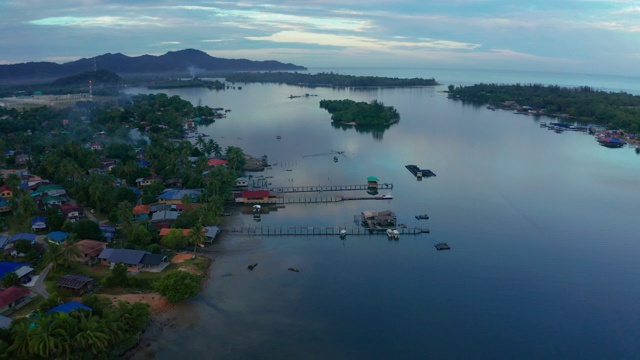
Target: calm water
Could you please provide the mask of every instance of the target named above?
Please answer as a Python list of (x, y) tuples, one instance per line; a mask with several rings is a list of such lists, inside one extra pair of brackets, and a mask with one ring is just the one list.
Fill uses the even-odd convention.
[[(640, 199), (640, 158), (631, 148), (609, 149), (596, 145), (594, 138), (578, 132), (558, 134), (539, 127), (540, 119), (466, 105), (445, 98), (444, 87), (372, 90), (309, 89), (282, 85), (244, 84), (242, 90), (212, 91), (193, 88), (168, 92), (205, 105), (232, 109), (226, 118), (203, 130), (223, 146), (235, 145), (256, 156), (267, 154), (270, 162), (279, 164), (264, 172), (274, 186), (301, 185), (361, 184), (370, 175), (394, 184), (391, 201), (353, 201), (336, 204), (290, 205), (262, 216), (262, 223), (254, 223), (250, 215), (237, 214), (233, 220), (239, 224), (285, 226), (351, 226), (354, 215), (366, 210), (393, 210), (402, 224), (429, 226), (431, 234), (403, 237), (395, 243), (382, 236), (350, 236), (345, 242), (333, 237), (246, 237), (225, 235), (209, 251), (215, 259), (211, 279), (201, 296), (175, 309), (176, 327), (163, 331), (152, 345), (137, 357), (210, 359), (392, 359), (435, 358), (599, 359), (640, 358), (640, 273), (637, 210)], [(366, 101), (377, 99), (398, 109), (402, 121), (377, 135), (332, 128), (329, 114), (318, 107), (319, 100), (347, 98)], [(411, 162), (438, 174), (419, 183), (403, 166)], [(607, 87), (606, 82), (578, 84), (614, 88), (625, 82), (615, 77)], [(438, 253), (432, 245), (443, 240), (451, 244), (452, 250)], [(447, 85), (436, 74), (415, 73), (402, 76), (434, 77)], [(572, 86), (573, 75), (554, 83)], [(331, 151), (346, 151), (336, 164)], [(430, 220), (415, 220), (415, 214), (429, 213)], [(245, 266), (253, 263), (260, 264), (251, 273)], [(286, 271), (288, 267), (300, 268), (299, 274)], [(306, 93), (317, 96), (289, 99)], [(391, 72), (376, 75), (401, 76)]]

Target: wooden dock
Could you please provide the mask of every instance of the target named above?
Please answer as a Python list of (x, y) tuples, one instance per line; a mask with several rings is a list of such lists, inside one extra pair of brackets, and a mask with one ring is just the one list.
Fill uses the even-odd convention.
[(272, 204), (278, 205), (279, 204), (300, 204), (323, 203), (333, 203), (354, 200), (392, 200), (392, 198), (385, 196), (307, 196), (305, 197), (272, 197), (267, 200), (261, 200), (254, 202), (247, 202), (241, 203), (246, 205), (259, 204), (263, 204), (267, 205)]
[[(268, 190), (278, 193), (288, 193), (311, 192), (340, 191), (348, 191), (365, 190), (369, 190), (370, 186), (366, 184), (362, 185), (343, 185), (321, 186), (310, 186), (288, 187), (275, 187)], [(382, 183), (377, 185), (377, 189), (382, 190), (393, 189), (393, 183)]]
[[(347, 230), (347, 236), (378, 235), (386, 235), (386, 229), (368, 229), (361, 227), (333, 227), (311, 226), (243, 226), (241, 227), (230, 227), (221, 229), (222, 232), (255, 236), (311, 236), (315, 235), (324, 236), (339, 236), (341, 230)], [(429, 229), (418, 227), (408, 227), (406, 228), (396, 228), (401, 235), (418, 235), (429, 232)]]

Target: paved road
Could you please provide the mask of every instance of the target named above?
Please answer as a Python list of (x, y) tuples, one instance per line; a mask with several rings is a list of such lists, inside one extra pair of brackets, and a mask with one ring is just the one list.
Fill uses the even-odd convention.
[(39, 275), (35, 282), (34, 287), (33, 285), (33, 290), (44, 297), (44, 298), (48, 298), (50, 295), (46, 289), (45, 284), (44, 286), (44, 281), (53, 264), (50, 263)]

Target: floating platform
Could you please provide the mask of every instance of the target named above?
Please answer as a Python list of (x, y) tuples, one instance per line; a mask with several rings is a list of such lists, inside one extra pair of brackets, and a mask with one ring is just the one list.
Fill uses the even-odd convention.
[(421, 169), (417, 166), (412, 164), (407, 164), (409, 165), (405, 165), (405, 166), (412, 174), (418, 178), (436, 176), (436, 174), (430, 170), (428, 169)]

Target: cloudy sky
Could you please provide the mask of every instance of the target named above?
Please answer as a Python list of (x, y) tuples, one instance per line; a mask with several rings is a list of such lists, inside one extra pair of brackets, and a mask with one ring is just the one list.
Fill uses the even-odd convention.
[(63, 62), (109, 53), (121, 53), (131, 56), (146, 54), (160, 55), (169, 51), (194, 48), (218, 57), (289, 62), (309, 67), (343, 67), (350, 66), (533, 70), (640, 76), (640, 0), (357, 0), (185, 1), (161, 0), (0, 0), (0, 64), (39, 61)]

